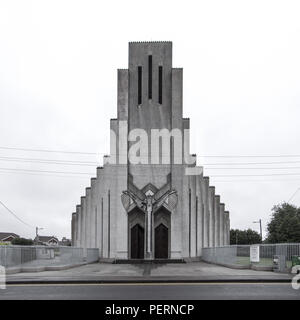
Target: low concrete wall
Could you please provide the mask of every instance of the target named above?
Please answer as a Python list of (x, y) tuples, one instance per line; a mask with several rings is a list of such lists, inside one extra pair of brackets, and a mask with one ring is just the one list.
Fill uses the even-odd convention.
[(91, 263), (99, 261), (99, 249), (89, 248), (85, 249), (81, 248), (58, 246), (0, 246), (0, 265), (5, 267), (7, 269), (7, 273), (28, 272), (36, 272), (48, 270), (60, 270), (88, 263)]
[(87, 256), (86, 260), (88, 264), (89, 263), (98, 262), (99, 260), (99, 249), (97, 248), (88, 248), (87, 251)]
[(232, 264), (230, 265), (236, 264), (237, 250), (236, 246), (222, 246), (224, 247), (204, 248), (202, 250), (202, 260), (207, 262), (219, 264)]

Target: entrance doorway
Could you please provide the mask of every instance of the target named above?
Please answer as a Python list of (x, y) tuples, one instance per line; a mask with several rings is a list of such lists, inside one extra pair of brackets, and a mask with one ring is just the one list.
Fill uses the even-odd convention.
[(137, 224), (131, 228), (131, 259), (144, 259), (144, 228), (138, 224)]
[(155, 229), (155, 259), (168, 259), (168, 229), (165, 225), (161, 223)]

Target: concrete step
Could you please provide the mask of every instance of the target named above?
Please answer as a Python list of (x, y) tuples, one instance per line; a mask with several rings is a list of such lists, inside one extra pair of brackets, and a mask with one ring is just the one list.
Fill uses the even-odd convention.
[(116, 264), (162, 264), (179, 263), (186, 263), (184, 259), (115, 259), (113, 263)]

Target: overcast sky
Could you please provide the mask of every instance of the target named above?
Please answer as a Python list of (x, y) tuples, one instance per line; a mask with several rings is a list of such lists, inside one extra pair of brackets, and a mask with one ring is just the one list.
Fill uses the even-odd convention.
[[(231, 213), (231, 228), (260, 228), (252, 222), (261, 218), (265, 228), (274, 205), (288, 200), (300, 186), (300, 151), (299, 147), (300, 127), (300, 1), (294, 1), (165, 1), (11, 1), (0, 0), (0, 200), (29, 225), (25, 226), (0, 206), (0, 231), (14, 232), (24, 237), (34, 237), (34, 226), (44, 227), (39, 234), (70, 237), (70, 217), (89, 183), (89, 178), (95, 173), (96, 163), (102, 164), (102, 155), (109, 152), (109, 118), (116, 118), (117, 84), (117, 68), (128, 68), (128, 41), (151, 41), (166, 40), (173, 41), (173, 67), (184, 67), (184, 117), (191, 117), (191, 151), (198, 154), (198, 165), (206, 164), (204, 174), (212, 176), (211, 182)], [(68, 165), (49, 163), (26, 162), (21, 158), (91, 162), (90, 166)], [(87, 155), (13, 150), (4, 148), (14, 148), (56, 150), (98, 153)], [(7, 170), (14, 169), (86, 173), (91, 174), (70, 174)], [(300, 191), (291, 200), (300, 207)], [(252, 163), (263, 164), (231, 165), (227, 163)], [(244, 156), (269, 156), (264, 158)], [(253, 169), (228, 169), (232, 167)], [(223, 156), (243, 156), (230, 158)]]

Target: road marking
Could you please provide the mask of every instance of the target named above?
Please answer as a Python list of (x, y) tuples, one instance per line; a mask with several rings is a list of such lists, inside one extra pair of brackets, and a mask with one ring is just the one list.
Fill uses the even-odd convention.
[(240, 286), (245, 285), (268, 285), (274, 286), (283, 285), (290, 286), (290, 283), (274, 282), (208, 282), (206, 283), (54, 283), (48, 284), (50, 283), (40, 284), (7, 284), (6, 287), (43, 287), (47, 286), (51, 287), (64, 286), (208, 286), (206, 285), (212, 286), (217, 285), (215, 286), (238, 285)]

